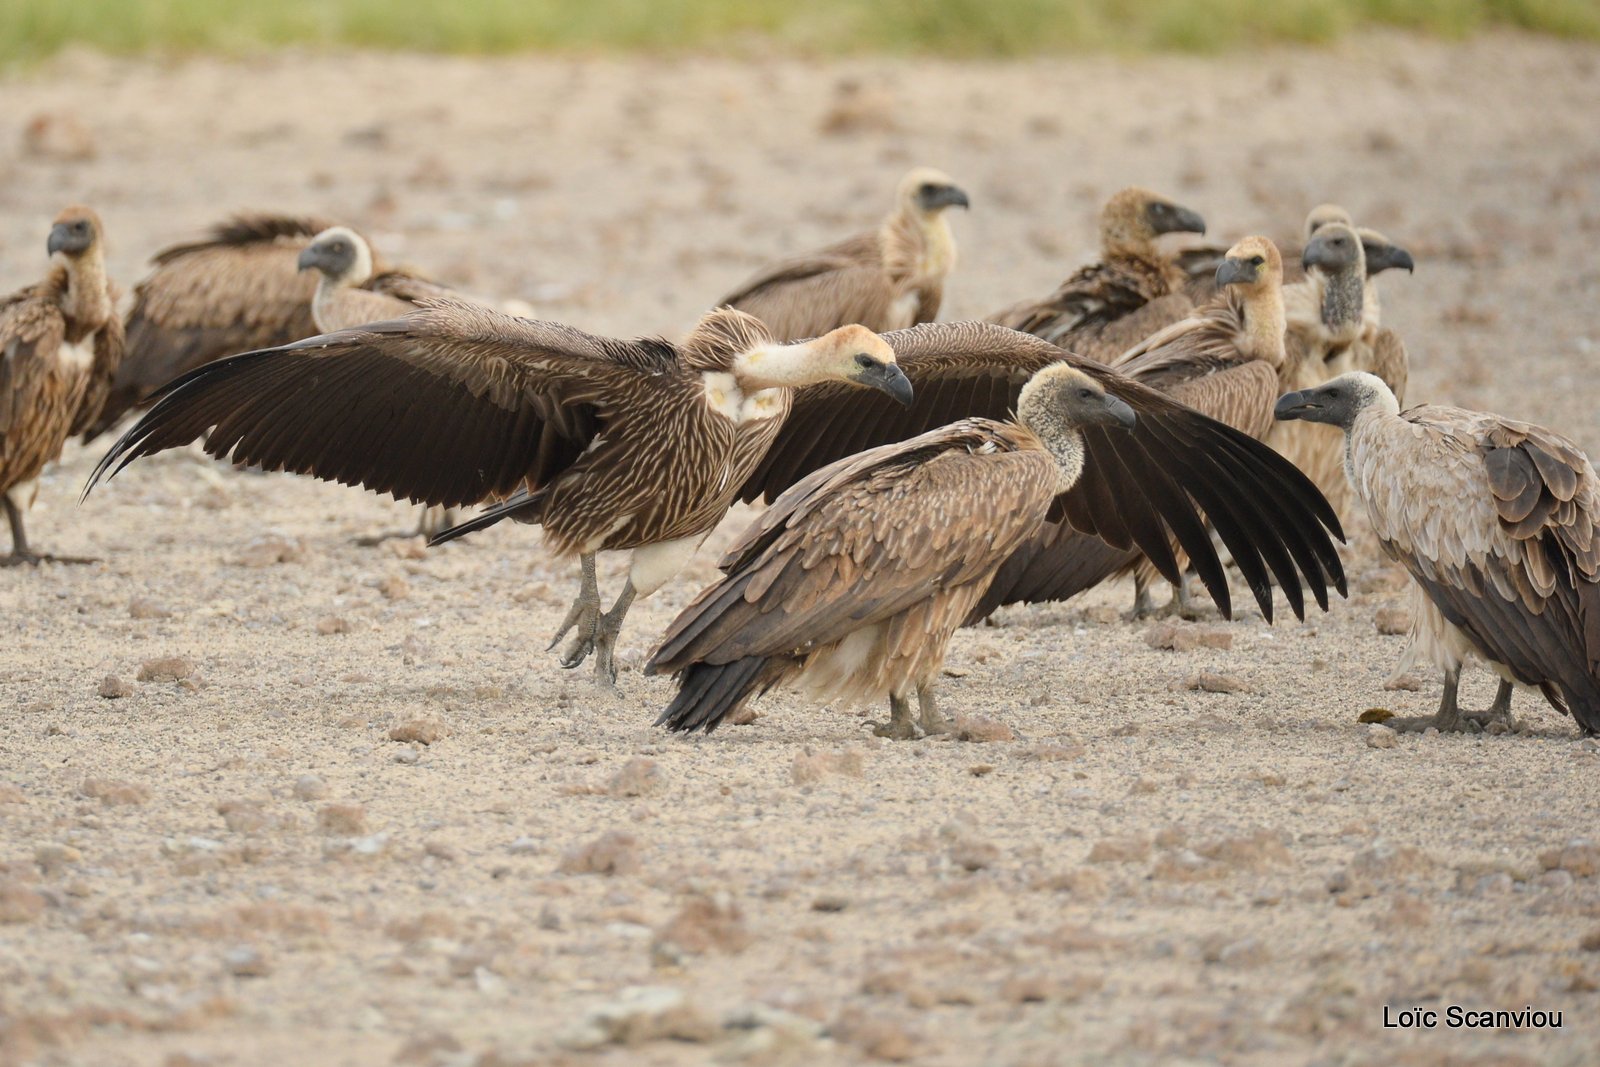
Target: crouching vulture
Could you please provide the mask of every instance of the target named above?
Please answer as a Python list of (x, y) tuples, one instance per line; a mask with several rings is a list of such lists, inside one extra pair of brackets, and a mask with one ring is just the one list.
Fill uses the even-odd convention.
[[(680, 342), (603, 339), (560, 324), (512, 318), (475, 304), (435, 300), (411, 315), (216, 361), (179, 378), (101, 460), (84, 492), (136, 459), (204, 437), (210, 455), (371, 489), (432, 506), (456, 506), (496, 498), (503, 502), (456, 530), (463, 533), (508, 518), (543, 525), (546, 546), (559, 557), (580, 557), (582, 578), (579, 594), (551, 645), (576, 630), (562, 665), (574, 668), (592, 653), (601, 684), (614, 683), (613, 647), (630, 602), (657, 589), (676, 573), (722, 516), (781, 428), (796, 393), (823, 381), (870, 387), (906, 403), (913, 394), (891, 348), (873, 332), (851, 325), (810, 341), (780, 345), (756, 318), (728, 308), (711, 312)], [(632, 550), (631, 574), (614, 607), (602, 615), (595, 570), (597, 551)]]
[(880, 332), (934, 321), (940, 308), (944, 281), (956, 264), (956, 245), (945, 213), (950, 207), (969, 207), (968, 195), (941, 171), (917, 167), (899, 182), (892, 212), (875, 229), (811, 253), (795, 256), (770, 265), (718, 302), (758, 316), (778, 339), (813, 337), (843, 325), (859, 324)]
[(22, 515), (32, 501), (34, 481), (46, 465), (58, 458), (65, 443), (98, 414), (123, 353), (123, 330), (114, 308), (115, 298), (104, 268), (104, 228), (95, 211), (83, 206), (67, 208), (55, 220), (46, 243), (52, 266), (43, 281), (0, 299), (0, 495), (10, 526), (12, 549), (0, 564), (10, 565), (56, 558), (65, 563), (88, 561), (40, 555), (29, 548)]
[[(1385, 552), (1404, 566), (1412, 577), (1415, 611), (1406, 663), (1429, 659), (1444, 673), (1444, 693), (1436, 716), (1418, 720), (1391, 720), (1389, 725), (1407, 729), (1474, 730), (1497, 720), (1509, 725), (1513, 684), (1538, 687), (1552, 706), (1572, 716), (1586, 735), (1600, 732), (1600, 490), (1592, 464), (1572, 441), (1543, 427), (1455, 407), (1425, 405), (1402, 412), (1386, 382), (1369, 372), (1355, 372), (1279, 399), (1276, 418), (1326, 423), (1345, 431), (1348, 477)], [(1463, 714), (1456, 699), (1463, 662), (1474, 655), (1486, 661), (1502, 679), (1494, 703), (1485, 715)]]
[(798, 680), (819, 699), (890, 700), (889, 737), (913, 734), (909, 697), (918, 694), (924, 732), (944, 728), (930, 689), (952, 635), (984, 594), (998, 567), (1048, 518), (1124, 550), (1142, 548), (1168, 576), (1178, 572), (1170, 541), (1182, 545), (1224, 612), (1231, 610), (1227, 580), (1205, 524), (1212, 522), (1268, 618), (1276, 579), (1297, 616), (1303, 612), (1303, 585), (1325, 609), (1329, 584), (1344, 592), (1344, 577), (1330, 533), (1338, 534), (1337, 520), (1307, 479), (1265, 445), (1093, 361), (996, 324), (929, 324), (885, 335), (917, 390), (913, 405), (902, 411), (829, 385), (806, 391), (740, 497), (777, 499), (721, 562), (725, 575), (675, 620), (646, 669), (679, 675), (680, 691), (659, 721), (675, 730), (713, 729), (752, 695), (786, 680)]

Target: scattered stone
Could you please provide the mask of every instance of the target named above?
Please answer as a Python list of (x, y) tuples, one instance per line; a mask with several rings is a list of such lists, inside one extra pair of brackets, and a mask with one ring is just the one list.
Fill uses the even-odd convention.
[(188, 678), (195, 673), (196, 667), (192, 661), (181, 655), (151, 659), (142, 664), (136, 676), (139, 682), (175, 682)]
[(447, 731), (439, 716), (429, 714), (415, 717), (391, 729), (388, 736), (391, 741), (420, 743), (424, 745), (431, 745), (447, 735)]
[(1258, 829), (1248, 834), (1223, 838), (1199, 844), (1196, 850), (1203, 857), (1233, 868), (1257, 872), (1291, 862), (1291, 857), (1285, 843), (1285, 835), (1268, 829)]
[(1249, 687), (1246, 683), (1234, 676), (1207, 672), (1203, 672), (1189, 679), (1185, 686), (1190, 690), (1222, 694), (1231, 694), (1248, 691)]
[(452, 1064), (460, 1062), (475, 1062), (460, 1056), (465, 1051), (460, 1041), (448, 1033), (439, 1032), (411, 1036), (396, 1053), (391, 1062), (398, 1067), (440, 1067), (444, 1064)]
[(831, 775), (839, 775), (857, 778), (864, 777), (865, 750), (853, 745), (838, 750), (818, 752), (808, 746), (795, 755), (791, 768), (791, 781), (798, 786), (814, 784)]
[(842, 895), (830, 894), (825, 894), (814, 899), (811, 905), (811, 910), (822, 913), (837, 913), (845, 911), (849, 907), (850, 899)]
[(44, 843), (35, 847), (34, 860), (42, 873), (47, 877), (53, 876), (65, 867), (75, 866), (81, 863), (83, 859), (82, 853), (75, 847), (57, 843)]
[(975, 764), (967, 767), (967, 773), (973, 777), (984, 777), (992, 773), (996, 769), (994, 765), (990, 764)]
[(724, 1020), (725, 1040), (719, 1050), (718, 1059), (723, 1062), (771, 1065), (790, 1064), (796, 1065), (826, 1062), (828, 1058), (823, 1052), (826, 1030), (820, 1021), (762, 1004), (756, 1004), (729, 1014)]
[(402, 749), (395, 753), (393, 759), (395, 763), (403, 765), (414, 765), (420, 761), (420, 751), (414, 747), (408, 747)]
[(366, 814), (363, 805), (352, 803), (335, 803), (322, 806), (318, 812), (318, 826), (323, 833), (332, 836), (356, 836), (364, 832), (366, 825)]
[(238, 977), (263, 977), (271, 973), (271, 966), (261, 951), (253, 945), (245, 944), (232, 947), (224, 954), (223, 963), (229, 974)]
[(445, 841), (435, 839), (427, 841), (424, 847), (424, 851), (426, 855), (444, 862), (458, 862), (462, 854), (459, 848)]
[(305, 544), (298, 539), (288, 540), (281, 537), (269, 535), (255, 540), (246, 545), (236, 560), (239, 565), (249, 568), (263, 568), (279, 564), (299, 562), (306, 558)]
[(383, 597), (390, 600), (397, 600), (406, 599), (410, 594), (410, 587), (404, 578), (398, 575), (390, 575), (381, 580), (378, 585), (378, 590)]
[(1395, 730), (1380, 723), (1375, 723), (1368, 726), (1365, 740), (1368, 747), (1376, 749), (1392, 749), (1398, 746), (1399, 735)]
[(1571, 840), (1561, 848), (1544, 852), (1539, 857), (1540, 866), (1546, 870), (1564, 870), (1575, 878), (1591, 878), (1600, 872), (1600, 847), (1590, 840), (1580, 838)]
[(1584, 935), (1579, 941), (1579, 948), (1584, 951), (1593, 952), (1600, 952), (1600, 927)]
[(701, 955), (713, 952), (732, 955), (741, 952), (753, 942), (753, 936), (745, 925), (740, 907), (730, 895), (723, 893), (715, 896), (697, 895), (687, 900), (677, 914), (656, 931), (652, 952), (659, 958), (680, 956), (684, 954)]
[(1148, 858), (1151, 852), (1151, 843), (1148, 838), (1140, 836), (1130, 836), (1118, 838), (1103, 838), (1092, 847), (1086, 862), (1095, 863), (1120, 863), (1141, 861)]
[(121, 780), (91, 778), (83, 780), (77, 791), (84, 796), (100, 800), (104, 806), (135, 806), (147, 803), (151, 795), (148, 789), (140, 785)]
[(911, 1033), (898, 1023), (853, 1006), (843, 1009), (831, 1024), (830, 1031), (836, 1040), (855, 1047), (871, 1058), (891, 1062), (907, 1062), (915, 1057), (918, 1044)]
[(218, 803), (216, 810), (222, 816), (227, 827), (232, 833), (255, 833), (267, 828), (270, 822), (259, 801), (247, 799), (223, 800)]
[(315, 631), (321, 636), (349, 633), (352, 629), (350, 622), (344, 616), (329, 615), (319, 618), (315, 624)]
[(114, 674), (107, 674), (100, 682), (97, 688), (97, 692), (100, 697), (107, 699), (120, 699), (133, 695), (135, 691), (134, 685)]
[(953, 734), (959, 741), (977, 743), (1008, 742), (1015, 740), (1015, 734), (1007, 724), (998, 720), (982, 716), (971, 716), (964, 714), (957, 714), (953, 724)]
[(162, 604), (147, 597), (134, 597), (129, 604), (129, 614), (131, 618), (138, 620), (164, 619), (172, 617), (172, 611)]
[(1000, 858), (1000, 850), (994, 844), (977, 838), (969, 834), (961, 834), (948, 847), (948, 856), (951, 863), (967, 872), (973, 872), (990, 867)]
[(634, 797), (654, 795), (666, 787), (666, 777), (657, 762), (647, 757), (636, 756), (623, 765), (605, 786), (605, 793), (615, 797)]
[(614, 1001), (592, 1008), (580, 1023), (555, 1036), (558, 1046), (573, 1050), (594, 1050), (610, 1045), (633, 1047), (660, 1040), (672, 1040), (696, 1043), (710, 1042), (719, 1032), (714, 1022), (694, 1008), (683, 991), (672, 987), (627, 987)]
[(1037, 877), (1031, 886), (1034, 890), (1043, 891), (1062, 892), (1088, 899), (1104, 899), (1109, 887), (1107, 878), (1100, 871), (1090, 868), (1077, 868), (1071, 870)]
[(1207, 938), (1201, 945), (1202, 957), (1206, 963), (1238, 968), (1252, 968), (1261, 966), (1271, 961), (1271, 953), (1266, 944), (1257, 938), (1251, 937), (1231, 941), (1226, 935), (1217, 934)]
[(1080, 741), (1070, 739), (1056, 742), (1035, 744), (1017, 753), (1018, 757), (1025, 760), (1044, 762), (1064, 762), (1078, 759), (1086, 753), (1086, 747)]
[(1434, 861), (1419, 849), (1408, 845), (1397, 846), (1384, 839), (1378, 839), (1371, 847), (1356, 854), (1351, 860), (1351, 870), (1354, 874), (1375, 879), (1386, 878), (1398, 878), (1426, 872), (1435, 866)]
[(564, 873), (584, 874), (589, 873), (613, 876), (636, 873), (642, 867), (637, 843), (633, 835), (624, 831), (609, 831), (586, 844), (577, 846), (565, 853), (557, 869)]
[(328, 793), (328, 787), (324, 779), (314, 774), (305, 774), (296, 779), (293, 787), (293, 791), (296, 798), (306, 801), (318, 800), (326, 797)]
[(1390, 636), (1404, 635), (1410, 632), (1412, 627), (1412, 617), (1409, 611), (1403, 608), (1394, 606), (1385, 606), (1377, 610), (1374, 617), (1375, 626), (1379, 634)]
[(1384, 685), (1385, 690), (1398, 691), (1419, 692), (1424, 688), (1424, 682), (1415, 676), (1407, 674), (1388, 679)]
[(0, 923), (21, 923), (33, 921), (42, 916), (46, 907), (46, 898), (40, 893), (16, 881), (2, 881), (0, 885)]
[(1211, 860), (1188, 848), (1181, 848), (1163, 854), (1151, 868), (1151, 877), (1158, 880), (1182, 883), (1192, 883), (1218, 880), (1228, 877), (1229, 872), (1225, 864)]
[(1202, 626), (1189, 623), (1168, 621), (1155, 624), (1146, 631), (1145, 637), (1147, 645), (1153, 649), (1186, 652), (1201, 648), (1224, 650), (1231, 649), (1233, 635), (1229, 628), (1217, 626)]

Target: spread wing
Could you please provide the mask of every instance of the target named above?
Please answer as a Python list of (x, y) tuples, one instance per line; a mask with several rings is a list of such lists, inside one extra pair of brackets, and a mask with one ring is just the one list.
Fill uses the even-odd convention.
[(718, 303), (747, 312), (762, 320), (778, 340), (816, 337), (840, 326), (857, 323), (881, 330), (891, 296), (875, 234), (865, 234), (820, 251), (784, 260), (764, 269)]
[(1190, 557), (1219, 607), (1229, 611), (1228, 584), (1205, 524), (1209, 520), (1232, 554), (1264, 613), (1271, 617), (1271, 585), (1276, 578), (1297, 614), (1303, 610), (1302, 582), (1324, 607), (1329, 582), (1343, 593), (1345, 580), (1330, 533), (1342, 538), (1337, 518), (1313, 485), (1289, 463), (1260, 443), (1102, 365), (1015, 330), (984, 323), (936, 323), (884, 334), (917, 393), (912, 407), (902, 410), (886, 397), (829, 384), (799, 390), (789, 419), (757, 470), (741, 489), (740, 499), (773, 498), (810, 473), (841, 458), (969, 417), (1003, 419), (1012, 415), (1021, 386), (1041, 367), (1064, 360), (1094, 377), (1135, 409), (1139, 421), (1132, 433), (1092, 429), (1086, 432), (1087, 460), (1080, 482), (1053, 503), (1049, 518), (1120, 548), (1138, 547), (1166, 575), (1178, 572), (1169, 539), (1174, 538)]
[(41, 383), (47, 375), (65, 335), (65, 321), (56, 305), (41, 294), (36, 287), (29, 287), (0, 301), (0, 460), (11, 454), (6, 437), (12, 428), (23, 425), (26, 405), (33, 404)]
[(571, 464), (630, 396), (654, 394), (653, 377), (676, 368), (676, 352), (666, 342), (605, 340), (559, 324), (512, 318), (477, 305), (437, 302), (407, 317), (218, 360), (191, 372), (164, 389), (157, 404), (105, 455), (84, 492), (133, 460), (204, 437), (210, 455), (371, 489), (431, 505), (457, 506), (544, 482)]

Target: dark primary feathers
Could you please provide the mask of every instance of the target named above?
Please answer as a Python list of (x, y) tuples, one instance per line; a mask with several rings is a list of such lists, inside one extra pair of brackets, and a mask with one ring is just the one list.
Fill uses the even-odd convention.
[(1344, 592), (1344, 576), (1329, 531), (1343, 539), (1336, 517), (1316, 489), (1290, 464), (1258, 442), (1097, 363), (1030, 336), (990, 323), (928, 324), (884, 335), (916, 390), (915, 403), (904, 411), (876, 396), (823, 385), (799, 395), (787, 423), (739, 495), (740, 499), (774, 498), (807, 475), (835, 460), (969, 417), (1005, 419), (1013, 412), (1021, 386), (1041, 367), (1068, 361), (1128, 402), (1139, 416), (1132, 434), (1112, 434), (1096, 427), (1084, 430), (1088, 462), (1076, 487), (1054, 500), (1048, 517), (1063, 530), (1091, 534), (1120, 549), (1139, 548), (1169, 578), (1178, 574), (1169, 536), (1188, 553), (1219, 608), (1231, 610), (1226, 578), (1205, 525), (1214, 525), (1266, 616), (1271, 618), (1273, 580), (1282, 585), (1296, 615), (1303, 611), (1302, 583), (1324, 607), (1329, 583)]

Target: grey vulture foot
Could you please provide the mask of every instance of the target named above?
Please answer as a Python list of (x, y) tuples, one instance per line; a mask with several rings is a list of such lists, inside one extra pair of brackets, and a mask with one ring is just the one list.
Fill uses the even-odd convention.
[(1147, 584), (1139, 575), (1135, 575), (1135, 599), (1132, 607), (1129, 612), (1124, 615), (1124, 620), (1132, 622), (1147, 619), (1155, 613), (1155, 607)]
[(594, 641), (596, 683), (601, 687), (615, 689), (617, 672), (614, 662), (615, 644), (628, 611), (637, 594), (630, 577), (612, 608), (599, 619)]
[(10, 554), (0, 558), (0, 567), (35, 565), (45, 562), (82, 565), (95, 563), (100, 561), (89, 557), (58, 556), (34, 552), (29, 546), (24, 527), (22, 510), (7, 494), (0, 497), (4, 504), (12, 538), (12, 550)]
[(872, 723), (873, 732), (876, 736), (899, 740), (914, 740), (917, 736), (916, 726), (912, 717), (909, 700), (903, 697), (890, 695), (891, 717), (888, 723)]
[(593, 555), (587, 554), (580, 558), (581, 569), (580, 590), (559, 628), (551, 640), (547, 650), (555, 648), (570, 631), (575, 631), (573, 639), (560, 660), (562, 666), (569, 669), (577, 667), (594, 651), (601, 618), (601, 608)]
[(1446, 675), (1440, 707), (1434, 716), (1399, 718), (1389, 720), (1384, 724), (1400, 732), (1422, 732), (1431, 728), (1436, 729), (1441, 733), (1476, 733), (1482, 729), (1481, 725), (1474, 719), (1462, 713), (1457, 702), (1460, 672), (1459, 667)]
[(952, 722), (938, 710), (936, 697), (931, 687), (921, 687), (917, 692), (921, 725), (924, 735), (931, 737), (950, 733), (953, 728)]
[(1493, 729), (1495, 733), (1514, 732), (1516, 725), (1511, 709), (1514, 687), (1511, 682), (1501, 679), (1493, 702), (1486, 711), (1467, 713), (1466, 717), (1487, 731)]

